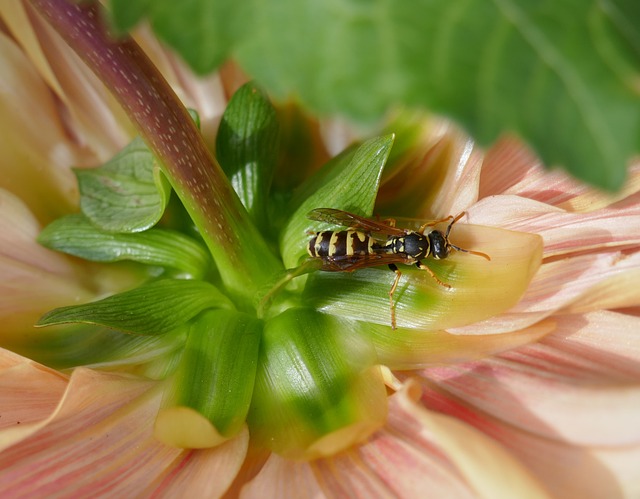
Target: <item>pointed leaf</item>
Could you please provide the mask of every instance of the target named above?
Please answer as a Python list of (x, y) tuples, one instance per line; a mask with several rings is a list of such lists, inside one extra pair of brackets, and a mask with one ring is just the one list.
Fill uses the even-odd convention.
[(267, 227), (267, 198), (277, 160), (279, 127), (275, 111), (265, 94), (251, 82), (241, 87), (232, 97), (222, 117), (216, 141), (216, 150), (217, 158), (243, 204), (258, 227)]
[(45, 228), (38, 237), (38, 242), (51, 249), (83, 258), (91, 261), (104, 262), (111, 262), (123, 260), (130, 260), (143, 263), (182, 270), (193, 277), (201, 277), (210, 264), (210, 257), (205, 248), (193, 239), (179, 232), (173, 230), (153, 228), (140, 233), (114, 233), (101, 230), (92, 225), (84, 215), (74, 214), (59, 219)]
[(193, 280), (163, 279), (144, 284), (132, 290), (117, 294), (96, 302), (54, 309), (43, 316), (36, 325), (41, 326), (78, 322), (100, 325), (136, 334), (147, 335), (156, 335), (171, 332), (191, 319), (205, 309), (221, 307), (232, 308), (231, 301), (212, 285), (206, 282)]

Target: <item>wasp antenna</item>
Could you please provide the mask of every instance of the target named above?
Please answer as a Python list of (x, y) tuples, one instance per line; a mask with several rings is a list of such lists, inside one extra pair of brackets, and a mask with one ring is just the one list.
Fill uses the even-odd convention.
[(467, 214), (464, 211), (460, 213), (455, 217), (453, 219), (448, 226), (445, 234), (445, 238), (448, 238), (450, 232), (453, 225), (464, 216)]
[(484, 253), (472, 250), (465, 249), (454, 245), (450, 245), (450, 247), (456, 250), (461, 252), (465, 252), (471, 254), (485, 258), (486, 260), (491, 261), (491, 260), (490, 256)]

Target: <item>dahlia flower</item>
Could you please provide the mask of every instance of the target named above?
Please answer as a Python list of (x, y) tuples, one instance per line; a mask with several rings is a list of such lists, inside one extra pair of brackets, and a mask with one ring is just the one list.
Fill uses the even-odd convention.
[[(272, 188), (259, 201), (243, 175), (214, 181), (236, 189), (244, 207), (218, 206), (214, 220), (229, 220), (229, 237), (262, 244), (233, 247), (191, 228), (193, 200), (166, 200), (165, 230), (184, 243), (177, 270), (139, 261), (89, 261), (43, 247), (43, 229), (78, 211), (84, 199), (75, 178), (110, 160), (136, 135), (130, 122), (102, 84), (36, 12), (17, 2), (1, 9), (0, 64), (2, 68), (0, 184), (0, 315), (0, 482), (7, 497), (170, 495), (266, 497), (400, 496), (471, 497), (633, 497), (639, 495), (640, 331), (640, 165), (633, 165), (624, 190), (608, 195), (577, 183), (561, 172), (547, 172), (516, 138), (506, 137), (484, 152), (462, 132), (444, 120), (400, 114), (387, 125), (390, 134), (356, 143), (327, 163), (328, 151), (337, 152), (354, 138), (335, 122), (317, 124), (285, 104), (276, 112), (284, 153), (279, 156)], [(362, 268), (353, 272), (289, 271), (301, 263), (313, 224), (305, 214), (315, 207), (349, 208), (350, 204), (408, 227), (466, 212), (449, 235), (456, 246), (488, 254), (491, 261), (455, 250), (447, 260), (425, 262), (449, 289), (424, 272), (405, 267), (393, 298), (398, 329), (391, 329), (389, 291), (395, 275), (384, 268)], [(197, 79), (143, 30), (135, 36), (182, 101), (199, 113), (203, 140), (221, 157), (237, 154), (221, 137), (231, 121), (224, 111), (263, 95), (252, 85), (237, 90), (241, 77), (231, 65), (207, 79)], [(139, 289), (138, 335), (109, 326), (128, 317), (71, 322), (68, 318), (43, 329), (32, 326), (53, 309), (94, 311)], [(161, 323), (153, 318), (170, 302), (148, 300), (169, 280), (175, 291), (175, 318), (196, 306), (187, 320)], [(258, 234), (267, 225), (277, 234)], [(219, 202), (194, 195), (195, 202)]]

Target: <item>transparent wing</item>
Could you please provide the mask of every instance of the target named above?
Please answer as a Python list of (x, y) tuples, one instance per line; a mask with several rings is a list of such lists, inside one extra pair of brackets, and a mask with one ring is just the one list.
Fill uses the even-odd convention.
[(321, 270), (325, 271), (342, 272), (350, 272), (358, 269), (398, 263), (402, 264), (407, 262), (401, 255), (390, 253), (383, 254), (378, 254), (350, 256), (323, 257)]
[(398, 228), (347, 212), (330, 208), (319, 208), (313, 210), (307, 214), (308, 218), (316, 221), (339, 225), (353, 229), (373, 233), (378, 233), (386, 235), (400, 236), (406, 234), (406, 230)]

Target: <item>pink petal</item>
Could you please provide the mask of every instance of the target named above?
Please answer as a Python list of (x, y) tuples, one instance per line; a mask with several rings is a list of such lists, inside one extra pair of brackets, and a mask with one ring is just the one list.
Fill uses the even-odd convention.
[(23, 201), (12, 193), (3, 189), (0, 189), (0, 245), (0, 257), (9, 259), (51, 273), (72, 279), (80, 277), (80, 273), (71, 265), (69, 260), (60, 254), (45, 248), (35, 241), (42, 228), (40, 224)]
[(418, 497), (427, 491), (430, 497), (491, 497), (507, 486), (520, 497), (540, 497), (541, 489), (512, 458), (482, 434), (450, 418), (426, 411), (415, 403), (416, 385), (410, 385), (391, 398), (389, 420), (385, 428), (378, 432), (365, 444), (334, 457), (306, 463), (292, 462), (272, 455), (255, 479), (244, 487), (242, 497)]
[(570, 211), (589, 211), (601, 208), (640, 191), (640, 162), (636, 162), (629, 170), (629, 177), (623, 188), (615, 194), (605, 193), (576, 180), (562, 170), (546, 170), (536, 156), (518, 139), (511, 137), (505, 137), (492, 146), (487, 152), (484, 160), (480, 182), (480, 198), (501, 194), (511, 194), (564, 208)]
[[(547, 439), (583, 446), (617, 446), (640, 445), (640, 347), (636, 339), (640, 326), (640, 318), (611, 312), (599, 312), (582, 316), (559, 317), (557, 332), (544, 338), (538, 343), (501, 354), (494, 358), (456, 366), (428, 369), (422, 375), (456, 400), (507, 424)], [(603, 352), (585, 342), (586, 338), (595, 346), (608, 342), (612, 343)], [(572, 340), (573, 335), (578, 335), (578, 340)]]
[(72, 375), (66, 392), (55, 412), (28, 436), (3, 451), (0, 455), (0, 481), (3, 485), (3, 493), (9, 497), (28, 496), (53, 496), (82, 497), (108, 495), (114, 497), (148, 496), (154, 494), (171, 494), (220, 495), (229, 487), (244, 458), (248, 441), (247, 431), (239, 437), (214, 450), (204, 451), (185, 451), (164, 446), (152, 438), (153, 421), (162, 396), (154, 383), (122, 375), (101, 373), (85, 369), (77, 369)]
[(495, 226), (512, 230), (536, 233), (544, 238), (544, 258), (589, 250), (617, 247), (621, 248), (640, 245), (640, 203), (633, 198), (612, 208), (605, 208), (587, 213), (571, 213), (536, 201), (514, 196), (495, 196), (481, 200), (469, 210), (468, 219), (470, 223)]
[[(640, 482), (638, 478), (638, 462), (640, 462), (640, 447), (636, 446), (594, 448), (574, 446), (557, 439), (547, 439), (496, 420), (492, 417), (461, 404), (454, 399), (437, 391), (425, 392), (423, 399), (428, 406), (451, 415), (475, 427), (498, 441), (523, 463), (527, 466), (528, 470), (551, 491), (553, 497), (617, 498), (638, 497), (640, 493)], [(574, 413), (577, 422), (581, 414)]]

